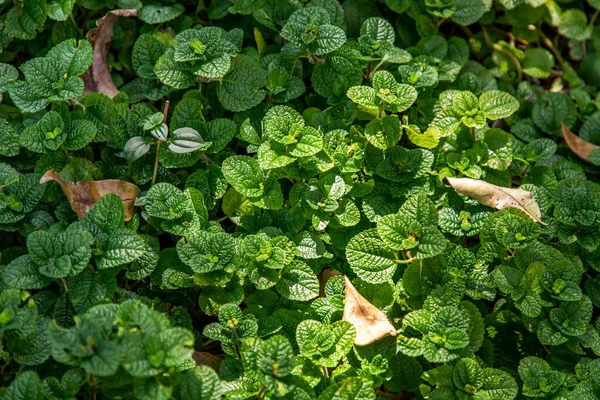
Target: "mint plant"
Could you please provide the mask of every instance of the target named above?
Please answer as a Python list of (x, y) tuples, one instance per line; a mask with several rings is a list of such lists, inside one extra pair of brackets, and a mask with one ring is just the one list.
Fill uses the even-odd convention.
[(600, 399), (600, 212), (600, 37), (598, 0), (213, 0), (209, 1), (133, 0), (0, 0), (0, 400), (134, 399), (139, 400), (199, 399), (204, 400), (562, 399)]

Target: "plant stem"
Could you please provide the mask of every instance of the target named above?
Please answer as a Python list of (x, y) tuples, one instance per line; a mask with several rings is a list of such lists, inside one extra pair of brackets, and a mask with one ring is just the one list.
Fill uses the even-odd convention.
[(385, 105), (386, 105), (385, 101), (381, 101), (381, 103), (380, 103), (377, 115), (378, 120), (379, 119), (383, 118), (384, 115), (385, 117)]
[[(589, 26), (593, 29), (594, 24), (600, 12), (600, 10), (596, 10), (590, 19), (589, 23), (588, 27)], [(586, 40), (584, 40), (581, 42), (582, 50), (582, 54), (583, 58), (587, 57), (587, 51), (586, 44)]]
[(153, 174), (151, 183), (153, 186), (156, 182), (158, 169), (159, 164), (159, 160), (158, 155), (159, 157), (159, 151), (161, 143), (158, 143), (156, 149), (155, 160)]
[(516, 71), (517, 75), (517, 81), (520, 82), (522, 81), (522, 76), (523, 74), (521, 66), (519, 61), (511, 52), (497, 44), (492, 42), (489, 37), (486, 28), (481, 26), (483, 38), (487, 45), (496, 51), (502, 53), (507, 56), (507, 57), (511, 62)]
[(538, 27), (539, 34), (542, 41), (554, 55), (557, 61), (558, 61), (564, 71), (564, 60), (561, 55), (553, 44), (551, 40), (545, 35), (541, 29), (541, 27)]
[[(155, 160), (153, 174), (151, 183), (153, 186), (156, 182), (158, 170), (159, 162), (159, 152), (161, 143), (160, 140), (157, 144), (155, 156)], [(163, 110), (163, 123), (167, 123), (166, 122), (168, 116), (169, 106), (170, 103), (169, 100), (166, 100)]]
[(96, 395), (95, 388), (93, 382), (93, 378), (91, 374), (88, 374), (88, 382), (90, 393), (90, 400), (96, 400)]

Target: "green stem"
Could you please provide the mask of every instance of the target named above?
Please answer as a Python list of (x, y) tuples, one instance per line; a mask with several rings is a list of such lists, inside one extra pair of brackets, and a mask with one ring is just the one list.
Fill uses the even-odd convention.
[(564, 70), (564, 60), (550, 39), (545, 35), (541, 29), (541, 27), (538, 27), (539, 34), (542, 41), (554, 55), (556, 59), (559, 63), (560, 64), (562, 69)]
[(511, 52), (497, 44), (492, 42), (489, 37), (486, 29), (482, 25), (482, 32), (484, 40), (488, 46), (497, 51), (506, 55), (513, 65), (516, 71), (517, 75), (517, 81), (520, 82), (522, 81), (523, 72), (519, 61)]
[[(599, 10), (596, 10), (590, 19), (589, 26), (593, 29), (594, 24), (600, 12), (600, 8)], [(587, 57), (587, 51), (586, 44), (586, 40), (584, 40), (581, 42), (582, 50), (582, 54), (583, 58)]]
[(366, 77), (370, 80), (374, 74), (385, 62), (385, 61), (383, 58), (369, 73), (368, 77)]
[(385, 105), (386, 105), (385, 101), (381, 101), (377, 115), (378, 120), (379, 119), (383, 118), (384, 115), (385, 117)]
[[(156, 182), (158, 170), (159, 162), (159, 152), (161, 143), (160, 140), (157, 144), (155, 156), (155, 160), (153, 174), (151, 183), (153, 186)], [(170, 101), (166, 100), (163, 110), (163, 118), (162, 123), (166, 123), (168, 116)]]

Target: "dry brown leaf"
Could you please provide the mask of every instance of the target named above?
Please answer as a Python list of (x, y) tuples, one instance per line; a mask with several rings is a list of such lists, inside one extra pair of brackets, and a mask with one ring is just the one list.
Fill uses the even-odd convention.
[(324, 297), (325, 295), (325, 291), (324, 293), (326, 283), (333, 277), (336, 276), (342, 275), (342, 273), (335, 269), (331, 268), (327, 268), (323, 270), (322, 270), (318, 277), (320, 286), (319, 293), (319, 297)]
[(59, 173), (53, 170), (50, 170), (41, 177), (40, 183), (44, 183), (50, 181), (55, 181), (59, 183), (72, 208), (76, 213), (80, 220), (100, 198), (107, 194), (112, 193), (118, 195), (121, 199), (123, 203), (125, 212), (125, 221), (129, 221), (134, 214), (134, 201), (141, 191), (137, 186), (131, 183), (119, 180), (104, 180), (98, 181), (86, 180), (75, 182), (68, 182), (62, 179)]
[(579, 137), (570, 131), (568, 127), (562, 124), (562, 130), (565, 141), (571, 150), (580, 158), (589, 163), (593, 164), (589, 158), (590, 153), (594, 150), (600, 148), (600, 146), (595, 145), (584, 140)]
[(206, 352), (202, 352), (194, 351), (192, 354), (192, 358), (196, 363), (199, 367), (201, 365), (205, 365), (213, 369), (218, 372), (222, 361), (222, 359), (210, 353)]
[(387, 336), (396, 336), (396, 330), (387, 317), (383, 312), (373, 305), (360, 294), (353, 285), (346, 275), (344, 276), (346, 287), (346, 293), (344, 310), (342, 320), (350, 322), (356, 329), (357, 335), (354, 343), (358, 346), (365, 346)]
[(482, 204), (500, 210), (509, 207), (519, 209), (527, 214), (531, 218), (542, 225), (547, 225), (541, 219), (541, 214), (540, 209), (532, 193), (520, 188), (508, 188), (497, 186), (481, 180), (477, 180), (469, 178), (450, 178), (448, 177), (444, 180), (457, 191), (476, 200)]
[(119, 91), (114, 84), (111, 77), (107, 61), (107, 55), (113, 36), (113, 29), (115, 21), (119, 17), (133, 17), (137, 16), (137, 10), (133, 9), (121, 9), (111, 11), (101, 18), (96, 21), (97, 28), (90, 30), (87, 34), (87, 38), (93, 48), (94, 52), (93, 63), (83, 76), (85, 84), (85, 90), (89, 92), (99, 92), (104, 94), (111, 98), (117, 95)]

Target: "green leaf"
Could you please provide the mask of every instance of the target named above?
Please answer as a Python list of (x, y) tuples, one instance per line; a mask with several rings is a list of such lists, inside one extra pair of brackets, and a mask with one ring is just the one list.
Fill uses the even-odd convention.
[(144, 255), (145, 249), (145, 244), (139, 235), (127, 229), (115, 229), (100, 235), (99, 240), (104, 246), (102, 254), (97, 260), (97, 265), (99, 269), (111, 268), (117, 266), (129, 263)]
[(98, 201), (87, 213), (82, 220), (83, 225), (90, 225), (101, 230), (107, 231), (107, 229), (124, 227), (124, 208), (121, 199), (115, 194), (107, 194), (98, 200)]
[(52, 48), (46, 56), (58, 62), (59, 66), (59, 72), (62, 77), (66, 78), (70, 76), (75, 77), (79, 76), (86, 72), (93, 60), (93, 49), (89, 42), (85, 40), (78, 41), (74, 39), (70, 39), (62, 42)]
[(331, 24), (329, 13), (324, 8), (318, 7), (301, 8), (294, 12), (289, 18), (280, 33), (282, 37), (300, 47), (305, 48), (311, 53), (315, 55), (323, 55), (334, 51), (342, 46), (346, 41), (346, 33), (339, 27)]
[(149, 3), (151, 4), (145, 4), (138, 12), (138, 18), (143, 21), (149, 24), (160, 24), (171, 20), (177, 17), (182, 14), (185, 10), (182, 4), (164, 5), (155, 4)]
[(38, 267), (34, 264), (29, 255), (23, 255), (11, 261), (4, 269), (1, 275), (3, 281), (11, 287), (18, 289), (24, 289), (28, 290), (33, 289), (40, 289), (52, 282), (52, 278), (43, 275), (39, 272)]
[(351, 239), (346, 248), (346, 255), (348, 262), (355, 273), (362, 279), (371, 283), (381, 283), (386, 281), (391, 278), (396, 269), (396, 257), (382, 242), (382, 241), (376, 229), (369, 229), (359, 233)]
[(187, 197), (178, 189), (174, 186), (168, 183), (158, 183), (150, 188), (146, 195), (146, 210), (149, 216), (170, 220), (181, 217), (186, 210), (187, 202)]
[(519, 102), (512, 96), (508, 93), (496, 90), (490, 90), (483, 93), (479, 98), (479, 105), (481, 109), (485, 114), (488, 119), (494, 120), (506, 118), (516, 112), (519, 108)]
[(523, 382), (523, 394), (529, 397), (544, 397), (549, 396), (557, 392), (562, 385), (566, 378), (564, 374), (558, 371), (553, 371), (549, 364), (545, 361), (536, 357), (526, 357), (521, 360), (518, 368), (519, 374)]
[(213, 232), (198, 231), (188, 236), (187, 243), (180, 242), (177, 246), (177, 252), (180, 259), (192, 269), (195, 273), (206, 273), (225, 269), (233, 270), (236, 252), (236, 246), (235, 239), (228, 234), (221, 232)]
[(365, 135), (371, 144), (376, 147), (385, 150), (394, 146), (399, 142), (402, 135), (399, 119), (395, 116), (386, 116), (380, 119), (376, 119), (369, 122), (365, 128)]
[(16, 68), (9, 64), (0, 63), (0, 93), (8, 91), (10, 85), (18, 79), (18, 72)]
[(316, 276), (309, 266), (301, 261), (297, 261), (286, 265), (281, 272), (281, 278), (276, 287), (278, 292), (284, 297), (291, 300), (302, 301), (308, 301), (318, 296), (319, 292), (319, 283)]
[(181, 386), (180, 392), (182, 398), (190, 398), (201, 400), (218, 400), (222, 398), (223, 392), (219, 377), (215, 371), (209, 367), (204, 365), (201, 365), (185, 372)]
[(241, 55), (236, 57), (232, 60), (231, 67), (229, 71), (222, 79), (217, 91), (219, 99), (224, 108), (231, 111), (244, 111), (258, 105), (263, 99), (267, 92), (261, 88), (266, 85), (267, 72), (261, 67), (259, 63), (249, 56)]
[(555, 63), (553, 54), (547, 50), (540, 48), (535, 48), (531, 49), (527, 49), (524, 53), (524, 56), (522, 62), (523, 72), (526, 74), (539, 79), (549, 77), (551, 70)]
[(176, 89), (184, 89), (194, 85), (195, 83), (195, 75), (191, 72), (189, 64), (183, 63), (178, 63), (175, 59), (175, 50), (170, 46), (158, 60), (154, 66), (154, 73), (161, 82)]
[(265, 178), (264, 173), (255, 159), (247, 156), (233, 156), (228, 158), (223, 162), (222, 169), (224, 175), (227, 181), (241, 194), (250, 197), (261, 197), (264, 193), (264, 186)]
[(31, 40), (35, 38), (38, 31), (41, 31), (46, 18), (46, 2), (42, 0), (25, 0), (13, 7), (12, 7), (6, 15), (6, 29), (10, 37), (23, 40)]
[(589, 39), (592, 33), (592, 27), (588, 25), (587, 16), (583, 11), (576, 9), (569, 9), (562, 13), (560, 23), (558, 27), (559, 33), (567, 38), (581, 41)]
[(66, 150), (80, 150), (89, 144), (94, 138), (97, 132), (96, 126), (90, 121), (81, 119), (83, 120), (72, 120), (65, 128), (66, 137), (64, 145)]
[(322, 392), (318, 399), (319, 400), (375, 400), (376, 396), (369, 381), (359, 377), (349, 377), (340, 382), (330, 386)]
[(51, 0), (47, 5), (47, 13), (48, 17), (57, 21), (65, 21), (71, 13), (75, 4), (75, 0)]
[(26, 371), (18, 374), (4, 393), (2, 398), (8, 400), (40, 400), (44, 399), (43, 388), (42, 384), (36, 372), (32, 371)]
[(452, 18), (456, 23), (463, 25), (469, 25), (474, 23), (480, 19), (492, 6), (492, 0), (455, 0), (455, 4), (456, 8)]

